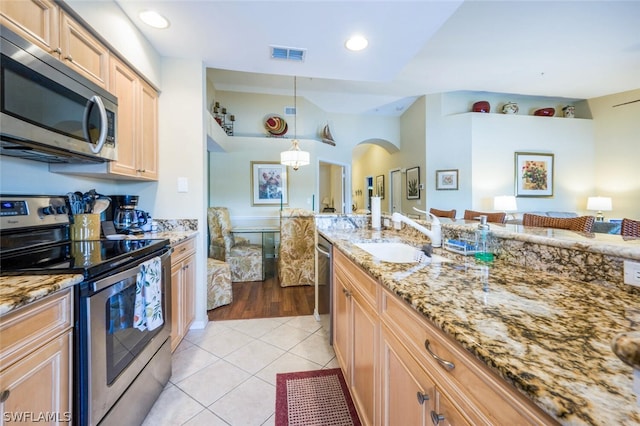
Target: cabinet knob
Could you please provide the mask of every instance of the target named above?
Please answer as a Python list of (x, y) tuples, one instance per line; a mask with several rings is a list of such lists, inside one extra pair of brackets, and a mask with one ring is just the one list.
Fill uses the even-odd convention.
[(71, 55), (69, 55), (65, 58), (70, 62), (73, 62), (73, 59)]
[(350, 297), (351, 295), (351, 294), (347, 289), (343, 288), (342, 290), (346, 297)]
[(58, 48), (53, 49), (51, 53), (54, 53), (61, 54), (62, 52), (60, 47), (56, 47)]
[(9, 398), (10, 394), (10, 390), (6, 389), (0, 393), (0, 403), (3, 403)]
[(430, 346), (430, 342), (427, 338), (425, 341), (425, 347), (429, 354), (442, 366), (446, 369), (448, 370), (452, 370), (455, 368), (455, 364), (453, 362), (447, 361), (441, 358), (431, 350)]
[(444, 421), (445, 419), (444, 415), (434, 412), (436, 411), (431, 411), (431, 415), (432, 423), (437, 426), (440, 422)]
[(417, 394), (417, 398), (420, 405), (423, 405), (426, 400), (427, 402), (430, 398), (428, 394), (418, 391)]

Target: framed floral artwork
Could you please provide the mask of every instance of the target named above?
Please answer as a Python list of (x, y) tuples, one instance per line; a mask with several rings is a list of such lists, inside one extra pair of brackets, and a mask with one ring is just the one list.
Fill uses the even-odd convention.
[(515, 152), (515, 193), (517, 197), (553, 197), (554, 161), (554, 154), (542, 153)]
[(377, 176), (376, 177), (376, 196), (378, 196), (382, 199), (384, 199), (385, 195), (384, 190), (385, 189), (384, 184), (384, 175), (379, 175)]
[(458, 169), (452, 169), (450, 170), (436, 170), (436, 190), (458, 190)]
[(420, 178), (419, 167), (415, 167), (407, 169), (406, 174), (406, 189), (407, 199), (420, 199)]
[(278, 163), (251, 161), (251, 168), (252, 196), (252, 205), (256, 206), (265, 205), (288, 205), (288, 191), (287, 166)]

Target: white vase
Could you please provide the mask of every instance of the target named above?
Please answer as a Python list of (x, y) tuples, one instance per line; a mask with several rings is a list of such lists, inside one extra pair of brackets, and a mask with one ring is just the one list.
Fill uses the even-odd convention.
[(519, 110), (519, 108), (517, 104), (512, 102), (509, 102), (503, 106), (502, 111), (505, 114), (517, 114)]

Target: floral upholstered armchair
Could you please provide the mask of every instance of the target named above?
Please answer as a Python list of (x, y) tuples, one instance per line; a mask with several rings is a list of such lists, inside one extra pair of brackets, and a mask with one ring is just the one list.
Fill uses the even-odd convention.
[(287, 209), (280, 212), (280, 244), (278, 260), (278, 273), (281, 287), (304, 285), (315, 285), (315, 218), (313, 212), (302, 209)]
[(227, 262), (231, 270), (231, 282), (257, 281), (261, 281), (263, 264), (262, 247), (259, 245), (250, 244), (246, 239), (234, 237), (229, 214), (227, 207), (208, 207), (209, 245), (209, 257)]

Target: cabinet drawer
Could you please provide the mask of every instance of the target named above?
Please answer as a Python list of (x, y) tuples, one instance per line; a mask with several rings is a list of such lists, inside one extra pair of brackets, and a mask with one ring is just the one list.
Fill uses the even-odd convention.
[[(470, 354), (458, 343), (454, 341), (442, 331), (408, 306), (396, 296), (385, 290), (381, 299), (381, 318), (424, 367), (433, 373), (437, 386), (459, 403), (465, 413), (478, 424), (558, 424), (521, 394)], [(454, 369), (446, 369), (432, 354), (454, 365)], [(428, 340), (429, 350), (425, 347)]]
[(354, 264), (351, 260), (338, 250), (334, 250), (335, 265), (336, 269), (340, 271), (341, 274), (344, 275), (351, 284), (352, 288), (358, 291), (369, 304), (377, 311), (377, 307), (378, 293), (380, 289), (380, 285), (372, 278), (364, 272), (361, 268)]
[(180, 242), (174, 245), (174, 251), (171, 257), (172, 265), (180, 262), (190, 255), (196, 252), (196, 238), (194, 237)]
[(16, 310), (0, 318), (0, 359), (0, 371), (16, 361), (17, 359), (43, 345), (60, 334), (72, 327), (72, 294), (70, 288), (46, 297), (34, 303)]

